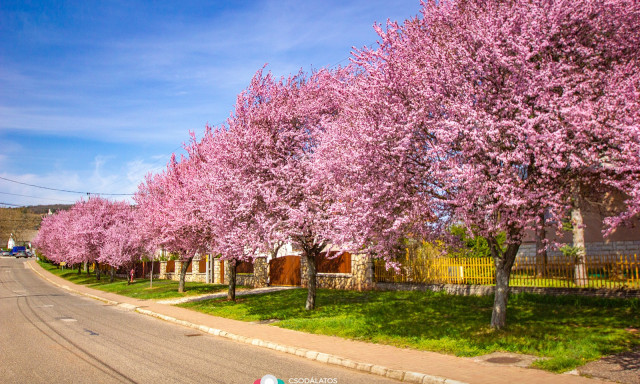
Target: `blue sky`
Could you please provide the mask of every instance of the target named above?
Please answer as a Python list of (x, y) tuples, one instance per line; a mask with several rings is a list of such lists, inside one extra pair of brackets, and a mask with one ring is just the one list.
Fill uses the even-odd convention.
[[(206, 124), (217, 125), (228, 117), (238, 93), (247, 86), (254, 73), (264, 65), (278, 76), (347, 62), (352, 48), (376, 43), (377, 37), (372, 27), (375, 22), (385, 23), (387, 19), (402, 21), (417, 14), (420, 7), (419, 0), (300, 1), (20, 1), (2, 0), (0, 6), (0, 177), (35, 185), (67, 190), (118, 194), (134, 193), (146, 173), (162, 171), (172, 152), (179, 153), (191, 130), (200, 135)], [(81, 195), (36, 188), (0, 179), (0, 203), (27, 205), (75, 202)]]

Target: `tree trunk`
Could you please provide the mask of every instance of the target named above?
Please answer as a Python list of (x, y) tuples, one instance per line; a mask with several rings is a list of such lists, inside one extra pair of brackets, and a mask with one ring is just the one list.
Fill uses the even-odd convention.
[(110, 283), (113, 283), (115, 278), (115, 269), (112, 265), (110, 268)]
[(84, 262), (84, 270), (87, 275), (89, 274), (89, 264), (88, 262)]
[(181, 266), (180, 276), (179, 283), (178, 292), (182, 293), (185, 292), (185, 278), (187, 271), (188, 268), (192, 261), (193, 257), (193, 256), (184, 261), (182, 261)]
[(496, 267), (496, 283), (493, 308), (491, 322), (491, 327), (495, 329), (501, 329), (506, 326), (506, 314), (510, 288), (509, 281), (512, 266), (513, 266), (520, 243), (509, 244), (504, 252), (499, 249), (499, 245), (495, 239), (489, 239), (489, 242)]
[(82, 263), (79, 263), (78, 266), (78, 274), (81, 274), (82, 270)]
[[(227, 297), (229, 301), (235, 301), (236, 290), (237, 262), (236, 260), (229, 260), (228, 264), (229, 268), (229, 276), (228, 293)], [(223, 262), (222, 259), (221, 262)]]
[(575, 259), (575, 265), (574, 269), (575, 277), (575, 284), (580, 287), (586, 286), (588, 281), (587, 277), (586, 258), (586, 252), (584, 234), (584, 223), (582, 213), (580, 206), (580, 200), (576, 197), (574, 200), (574, 204), (571, 211), (571, 217), (573, 237), (573, 246), (576, 252)]
[(546, 239), (546, 234), (544, 213), (539, 215), (541, 227), (538, 230), (536, 234), (536, 274), (538, 278), (546, 277), (547, 273), (547, 264), (548, 260), (547, 256), (547, 252), (544, 240)]
[(307, 310), (315, 310), (316, 292), (316, 258), (314, 252), (305, 251), (304, 256), (307, 262), (307, 279), (308, 293), (305, 308)]
[(98, 263), (96, 263), (95, 271), (96, 275), (97, 282), (98, 281), (100, 281), (101, 277), (101, 271)]

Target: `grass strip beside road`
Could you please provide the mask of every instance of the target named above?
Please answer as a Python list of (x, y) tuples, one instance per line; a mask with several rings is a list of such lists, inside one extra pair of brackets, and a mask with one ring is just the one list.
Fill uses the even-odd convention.
[(307, 290), (289, 290), (259, 295), (244, 296), (234, 303), (223, 300), (211, 300), (181, 304), (179, 306), (218, 316), (246, 321), (259, 321), (278, 320), (272, 325), (289, 329), (410, 348), (440, 352), (462, 356), (476, 356), (498, 351), (504, 351), (536, 355), (545, 358), (536, 362), (535, 367), (554, 372), (563, 372), (604, 356), (619, 353), (640, 345), (640, 299), (611, 299), (570, 296), (547, 296), (524, 294), (510, 296), (506, 330), (494, 331), (489, 327), (493, 297), (458, 296), (432, 292), (361, 292), (330, 290), (318, 290), (316, 311), (304, 311)]
[(228, 285), (212, 284), (208, 284), (196, 282), (186, 282), (186, 292), (182, 293), (177, 292), (178, 288), (178, 281), (154, 279), (152, 289), (148, 279), (136, 279), (134, 283), (128, 285), (126, 279), (116, 278), (113, 283), (109, 283), (109, 275), (102, 275), (100, 282), (96, 278), (95, 273), (91, 273), (87, 275), (83, 270), (79, 275), (77, 270), (67, 269), (62, 269), (54, 265), (40, 261), (39, 263), (44, 269), (69, 281), (76, 284), (86, 285), (92, 288), (125, 296), (140, 299), (167, 299), (224, 292), (228, 289)]

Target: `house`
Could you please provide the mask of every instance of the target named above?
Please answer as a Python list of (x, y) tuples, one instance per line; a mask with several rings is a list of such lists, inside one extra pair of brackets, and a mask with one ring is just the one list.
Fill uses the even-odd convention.
[[(275, 258), (270, 255), (255, 258), (253, 262), (240, 262), (237, 266), (236, 284), (255, 287), (264, 287), (270, 285), (299, 286), (305, 287), (307, 283), (306, 273), (307, 267), (305, 258), (301, 257), (301, 252), (288, 245), (279, 248)], [(373, 270), (372, 261), (363, 255), (345, 253), (337, 257), (327, 258), (327, 254), (335, 255), (338, 251), (328, 248), (317, 260), (317, 288), (354, 289), (360, 290), (370, 288), (373, 280)], [(186, 281), (209, 282), (219, 284), (229, 283), (229, 262), (209, 255), (197, 255), (187, 270)], [(160, 267), (159, 278), (178, 280), (182, 262), (178, 260), (160, 261)]]
[[(607, 195), (602, 202), (594, 203), (588, 203), (582, 210), (585, 227), (585, 250), (587, 256), (614, 255), (627, 255), (640, 254), (640, 218), (635, 218), (635, 221), (628, 226), (622, 226), (613, 231), (611, 235), (605, 238), (602, 233), (605, 228), (603, 221), (605, 217), (609, 216), (616, 208), (622, 206), (620, 197), (615, 198)], [(530, 230), (526, 235), (518, 253), (518, 257), (535, 257), (537, 250), (537, 236)], [(564, 231), (559, 237), (554, 226), (547, 226), (546, 238), (551, 243), (572, 245), (572, 231)], [(562, 256), (562, 252), (556, 247), (552, 247), (546, 251), (550, 257)]]

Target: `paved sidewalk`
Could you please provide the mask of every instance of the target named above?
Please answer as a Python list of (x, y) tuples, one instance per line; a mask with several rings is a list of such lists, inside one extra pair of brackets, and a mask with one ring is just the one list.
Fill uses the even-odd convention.
[(530, 384), (554, 384), (603, 383), (603, 381), (570, 375), (559, 375), (539, 370), (507, 366), (482, 364), (469, 358), (463, 358), (431, 352), (397, 348), (392, 346), (368, 343), (329, 336), (309, 334), (268, 325), (245, 322), (217, 317), (183, 308), (161, 304), (152, 300), (139, 300), (97, 290), (81, 285), (76, 285), (45, 270), (33, 259), (25, 263), (46, 280), (67, 290), (115, 305), (121, 308), (134, 311), (200, 330), (217, 336), (297, 355), (309, 359), (324, 363), (338, 365), (411, 383), (446, 384), (511, 384), (515, 383)]
[[(180, 298), (175, 299), (159, 300), (155, 302), (162, 304), (174, 305), (183, 303), (200, 301), (212, 299), (228, 297), (226, 292), (221, 292), (219, 293), (202, 295), (192, 296), (188, 296)], [(266, 287), (262, 288), (257, 288), (244, 290), (240, 291), (241, 290), (236, 291), (236, 297), (241, 296), (258, 294), (294, 289), (298, 289), (298, 287)]]

